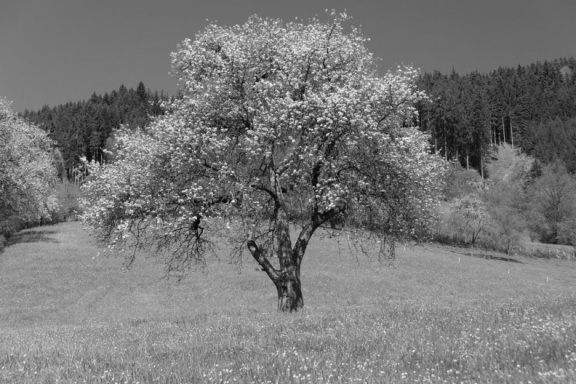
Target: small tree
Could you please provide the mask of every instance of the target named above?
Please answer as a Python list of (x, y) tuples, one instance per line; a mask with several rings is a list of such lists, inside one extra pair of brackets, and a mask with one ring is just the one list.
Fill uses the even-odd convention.
[(455, 199), (452, 204), (452, 208), (458, 222), (455, 226), (466, 235), (470, 235), (470, 244), (473, 248), (480, 235), (486, 232), (491, 221), (490, 215), (484, 202), (475, 194), (470, 194), (459, 199)]
[[(227, 237), (234, 243), (233, 257), (238, 261), (246, 248), (277, 288), (279, 311), (295, 311), (304, 307), (299, 270), (307, 247), (315, 231), (329, 221), (341, 229), (342, 224), (349, 223), (348, 234), (361, 234), (360, 230), (400, 238), (424, 236), (433, 219), (446, 168), (440, 158), (429, 153), (427, 136), (403, 124), (414, 117), (414, 102), (424, 96), (413, 85), (418, 72), (410, 68), (401, 68), (382, 77), (377, 76), (373, 58), (365, 46), (366, 39), (354, 27), (348, 35), (342, 27), (347, 15), (334, 15), (332, 22), (289, 23), (252, 17), (244, 25), (227, 28), (210, 25), (193, 40), (185, 40), (173, 55), (172, 67), (181, 84), (182, 97), (174, 100), (168, 107), (166, 115), (158, 117), (145, 131), (118, 131), (116, 137), (119, 149), (116, 162), (108, 165), (91, 164), (92, 180), (83, 185), (85, 218), (105, 243), (120, 249), (152, 246), (163, 255), (169, 273), (183, 274), (195, 266), (203, 264), (212, 240)], [(290, 224), (300, 229), (293, 244), (290, 235)], [(132, 263), (135, 253), (131, 253), (127, 262)]]
[(499, 249), (504, 249), (508, 255), (516, 248), (521, 245), (524, 230), (526, 225), (523, 213), (523, 207), (525, 203), (525, 196), (521, 184), (512, 182), (500, 181), (495, 184), (494, 187), (486, 192), (486, 198), (491, 222), (490, 229), (492, 240)]
[(576, 180), (568, 173), (564, 164), (559, 161), (557, 161), (543, 168), (542, 175), (533, 182), (529, 187), (528, 193), (531, 198), (532, 211), (528, 214), (532, 218), (530, 228), (539, 235), (541, 241), (553, 243), (568, 244), (572, 243), (576, 229)]

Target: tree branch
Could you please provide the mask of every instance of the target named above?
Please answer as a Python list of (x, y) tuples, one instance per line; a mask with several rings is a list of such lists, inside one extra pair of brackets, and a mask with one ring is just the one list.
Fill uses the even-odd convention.
[(274, 201), (277, 207), (278, 206), (280, 205), (280, 201), (277, 195), (274, 191), (267, 187), (263, 185), (259, 184), (253, 184), (249, 186), (255, 189), (263, 191), (270, 195)]
[(278, 271), (273, 267), (266, 257), (257, 246), (254, 240), (249, 240), (247, 243), (247, 247), (254, 258), (275, 284), (280, 278)]

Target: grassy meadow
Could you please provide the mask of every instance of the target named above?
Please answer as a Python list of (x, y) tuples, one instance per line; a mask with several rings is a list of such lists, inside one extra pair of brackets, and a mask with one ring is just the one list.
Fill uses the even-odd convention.
[(305, 311), (290, 315), (277, 313), (275, 287), (249, 258), (241, 269), (228, 265), (224, 249), (219, 261), (211, 261), (206, 271), (193, 273), (181, 282), (163, 279), (163, 268), (153, 260), (141, 257), (129, 271), (122, 270), (122, 260), (97, 249), (78, 221), (26, 230), (12, 237), (11, 244), (0, 256), (0, 383), (355, 383), (576, 383), (576, 261), (521, 258), (515, 263), (470, 256), (467, 250), (433, 245), (399, 248), (395, 268), (350, 251), (345, 242), (317, 238), (311, 244), (304, 259), (302, 275)]

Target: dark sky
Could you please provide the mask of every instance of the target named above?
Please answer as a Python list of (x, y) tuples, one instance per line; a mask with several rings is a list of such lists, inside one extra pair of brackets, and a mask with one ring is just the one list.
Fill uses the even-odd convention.
[(176, 82), (170, 75), (170, 54), (184, 38), (192, 37), (210, 21), (223, 25), (241, 24), (252, 14), (288, 20), (298, 17), (306, 20), (316, 15), (325, 19), (325, 9), (347, 10), (353, 25), (362, 26), (365, 36), (372, 38), (369, 47), (381, 60), (380, 68), (382, 72), (402, 63), (411, 64), (425, 71), (439, 70), (446, 73), (453, 68), (461, 74), (476, 70), (486, 73), (501, 66), (514, 66), (563, 57), (576, 56), (576, 0), (357, 0), (353, 1), (297, 0), (212, 0), (206, 1), (160, 0), (0, 0), (0, 95), (14, 101), (13, 108), (18, 111), (86, 99), (94, 92), (101, 94), (116, 89), (122, 84), (135, 88), (140, 80), (151, 90), (164, 90), (171, 94), (176, 92)]

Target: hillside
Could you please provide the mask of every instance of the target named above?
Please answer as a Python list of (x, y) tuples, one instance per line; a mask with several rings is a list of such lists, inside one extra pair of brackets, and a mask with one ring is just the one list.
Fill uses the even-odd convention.
[(207, 271), (192, 274), (180, 283), (164, 280), (161, 267), (149, 259), (140, 259), (129, 272), (121, 270), (121, 259), (110, 257), (91, 244), (90, 238), (78, 223), (68, 223), (20, 232), (0, 257), (0, 357), (0, 382), (9, 383), (66, 382), (354, 382), (461, 382), (568, 382), (576, 380), (576, 263), (558, 260), (521, 259), (519, 264), (466, 256), (461, 250), (430, 245), (398, 249), (396, 269), (352, 252), (344, 241), (339, 245), (332, 239), (318, 239), (311, 244), (302, 271), (305, 311), (295, 316), (275, 313), (276, 291), (252, 260), (247, 259), (241, 271), (227, 264), (224, 252), (220, 262), (210, 261)]

